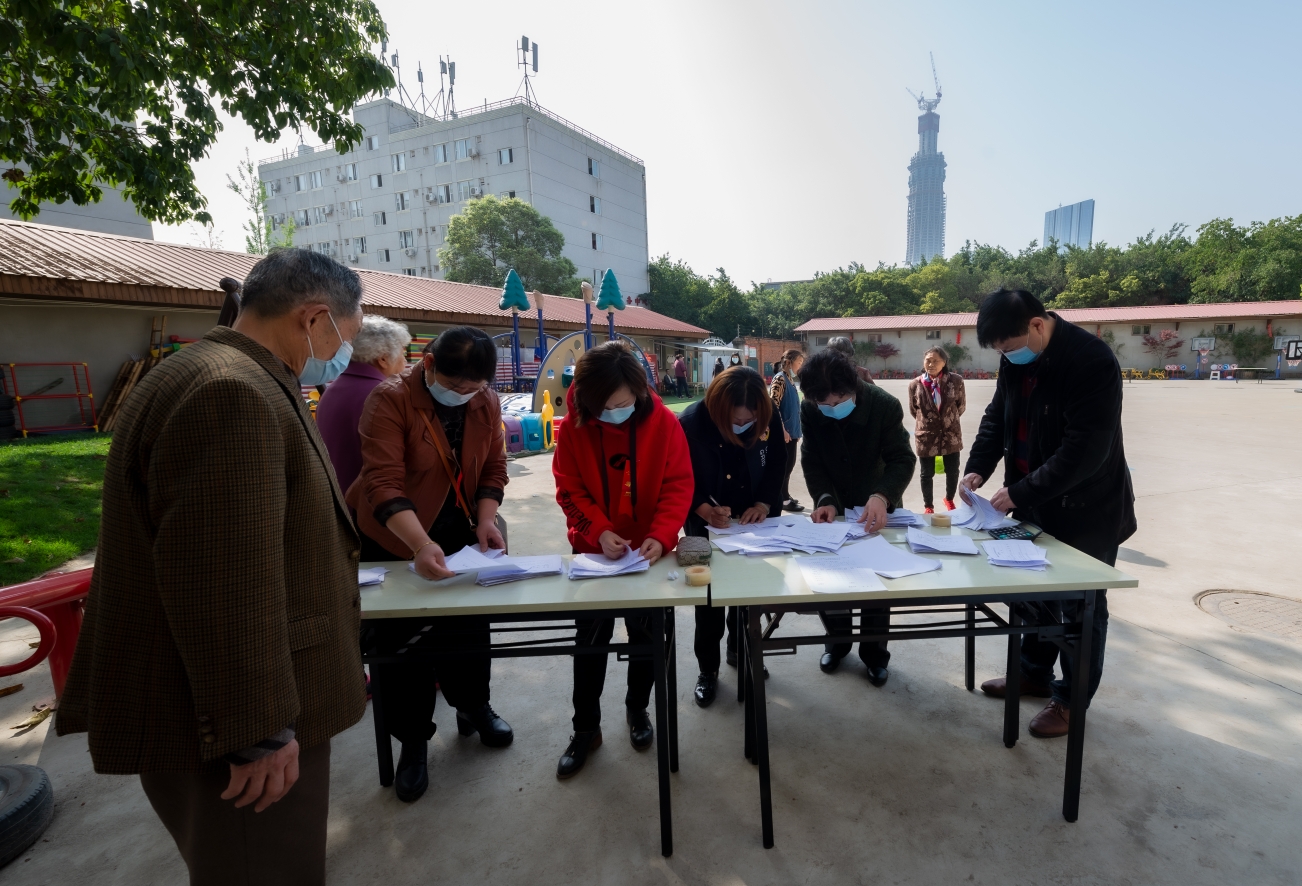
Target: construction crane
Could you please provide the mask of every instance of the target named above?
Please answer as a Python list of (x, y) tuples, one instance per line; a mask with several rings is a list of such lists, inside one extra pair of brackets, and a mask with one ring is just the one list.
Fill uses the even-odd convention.
[(925, 90), (919, 95), (906, 88), (906, 90), (917, 103), (919, 109), (925, 112), (932, 112), (939, 105), (942, 95), (941, 86), (939, 83), (934, 62), (934, 53), (929, 53), (935, 86), (935, 95), (934, 99), (930, 99), (926, 98)]

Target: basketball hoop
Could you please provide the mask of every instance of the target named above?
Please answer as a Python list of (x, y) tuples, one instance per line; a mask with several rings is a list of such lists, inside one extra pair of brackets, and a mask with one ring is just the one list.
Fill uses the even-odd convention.
[(1210, 353), (1210, 349), (1202, 348), (1197, 351), (1202, 357), (1206, 357)]
[(1287, 360), (1286, 363), (1291, 368), (1297, 367), (1298, 365), (1302, 364), (1302, 360)]

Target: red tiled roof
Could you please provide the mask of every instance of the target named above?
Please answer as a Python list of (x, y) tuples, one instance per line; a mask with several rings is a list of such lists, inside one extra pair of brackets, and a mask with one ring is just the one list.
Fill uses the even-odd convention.
[[(45, 225), (0, 219), (0, 294), (143, 305), (220, 308), (223, 294), (216, 282), (224, 275), (242, 279), (257, 260), (258, 256)], [(508, 325), (510, 312), (497, 309), (500, 292), (497, 288), (357, 269), (363, 284), (363, 303), (368, 312), (381, 313), (396, 319), (437, 323), (478, 323), (495, 326)], [(701, 338), (709, 331), (635, 305), (614, 313), (617, 330)], [(544, 321), (579, 327), (584, 323), (583, 301), (553, 295), (544, 299)], [(594, 324), (605, 324), (604, 316), (596, 314)]]
[[(1243, 302), (1125, 307), (1067, 309), (1057, 311), (1063, 318), (1077, 324), (1204, 320), (1226, 318), (1266, 318), (1302, 316), (1302, 300), (1265, 302)], [(855, 330), (975, 328), (977, 313), (966, 313), (834, 318), (815, 318), (796, 328), (797, 332), (831, 332)]]

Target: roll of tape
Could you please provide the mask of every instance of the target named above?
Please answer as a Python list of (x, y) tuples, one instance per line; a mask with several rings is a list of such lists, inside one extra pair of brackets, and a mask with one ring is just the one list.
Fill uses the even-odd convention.
[(698, 565), (687, 567), (685, 571), (686, 584), (690, 586), (704, 586), (709, 584), (711, 580), (711, 569), (707, 566)]
[(951, 527), (951, 517), (947, 514), (933, 514), (931, 517), (931, 525), (934, 527)]

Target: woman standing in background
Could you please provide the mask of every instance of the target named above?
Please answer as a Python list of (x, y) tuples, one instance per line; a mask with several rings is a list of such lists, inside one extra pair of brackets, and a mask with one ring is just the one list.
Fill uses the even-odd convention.
[(776, 411), (780, 415), (784, 431), (784, 441), (786, 453), (786, 464), (780, 492), (783, 510), (799, 513), (805, 509), (791, 494), (789, 488), (790, 476), (796, 463), (799, 440), (801, 436), (800, 407), (796, 378), (806, 358), (801, 350), (793, 348), (788, 350), (782, 355), (770, 385), (770, 395)]
[(909, 388), (909, 409), (915, 420), (915, 449), (920, 461), (920, 480), (925, 513), (933, 513), (933, 478), (936, 472), (935, 457), (942, 457), (946, 480), (945, 507), (952, 511), (955, 507), (954, 499), (959, 478), (959, 455), (963, 447), (960, 420), (966, 406), (964, 382), (961, 377), (949, 371), (947, 351), (940, 347), (932, 347), (924, 354), (923, 373), (911, 382)]

